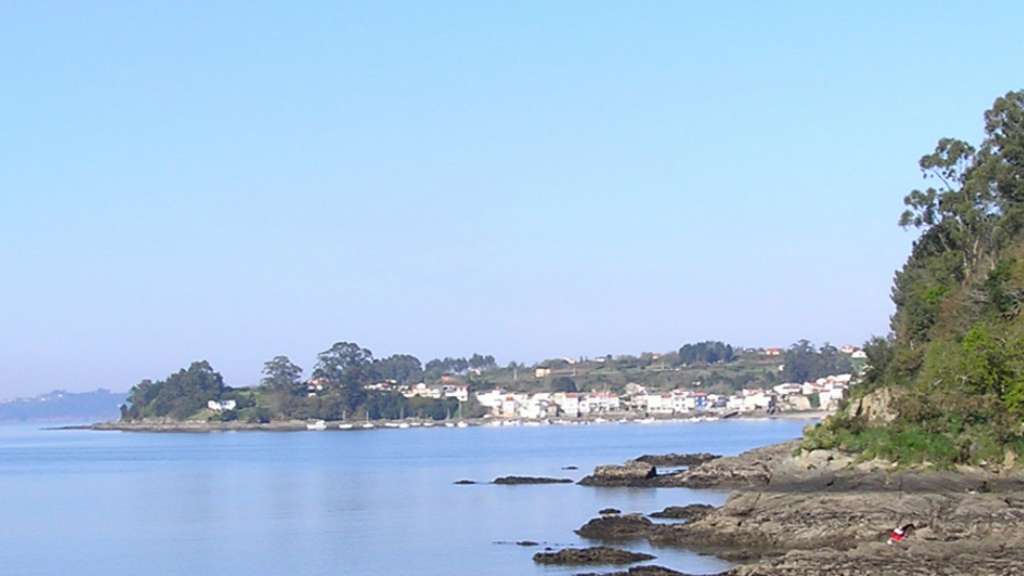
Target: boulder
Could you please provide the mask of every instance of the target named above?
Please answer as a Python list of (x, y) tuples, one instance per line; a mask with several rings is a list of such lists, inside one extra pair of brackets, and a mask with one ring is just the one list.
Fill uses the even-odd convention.
[(562, 479), (542, 477), (508, 476), (496, 478), (493, 482), (495, 484), (508, 485), (531, 484), (544, 484), (567, 483), (572, 483), (572, 479)]
[(635, 486), (644, 485), (646, 481), (657, 476), (657, 471), (654, 465), (636, 460), (629, 460), (623, 465), (606, 465), (596, 467), (593, 474), (582, 479), (578, 484), (588, 486)]
[(602, 546), (581, 549), (573, 548), (568, 548), (555, 552), (538, 552), (533, 557), (534, 562), (539, 564), (570, 565), (598, 564), (605, 565), (617, 565), (628, 564), (650, 560), (656, 557), (652, 555)]
[(650, 517), (664, 519), (673, 519), (691, 521), (704, 517), (715, 509), (713, 506), (704, 504), (693, 504), (684, 506), (670, 506), (659, 512), (650, 513)]
[(581, 537), (599, 540), (607, 540), (612, 541), (645, 538), (652, 538), (661, 530), (668, 528), (668, 525), (655, 524), (641, 514), (627, 514), (623, 515), (608, 515), (592, 519), (583, 526), (575, 531)]
[(667, 467), (690, 467), (702, 464), (721, 457), (721, 455), (716, 455), (708, 453), (678, 454), (673, 453), (662, 455), (643, 455), (635, 460), (656, 466)]

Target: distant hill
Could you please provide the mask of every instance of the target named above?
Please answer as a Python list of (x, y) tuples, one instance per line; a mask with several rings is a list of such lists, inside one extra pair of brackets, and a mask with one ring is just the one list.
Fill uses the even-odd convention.
[(20, 398), (0, 401), (0, 422), (10, 423), (15, 422), (61, 422), (102, 421), (115, 420), (120, 417), (119, 407), (127, 400), (127, 393), (114, 393), (104, 389), (99, 389), (93, 392), (74, 393), (58, 390), (31, 398)]

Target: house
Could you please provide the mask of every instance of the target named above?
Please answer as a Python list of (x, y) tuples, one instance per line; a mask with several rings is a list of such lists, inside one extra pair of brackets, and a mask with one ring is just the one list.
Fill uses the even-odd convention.
[(235, 400), (228, 400), (222, 401), (210, 400), (207, 405), (208, 409), (217, 412), (221, 412), (225, 411), (234, 410), (237, 404)]
[(571, 393), (559, 392), (552, 395), (552, 401), (557, 405), (564, 416), (575, 418), (580, 416), (580, 395), (577, 393)]

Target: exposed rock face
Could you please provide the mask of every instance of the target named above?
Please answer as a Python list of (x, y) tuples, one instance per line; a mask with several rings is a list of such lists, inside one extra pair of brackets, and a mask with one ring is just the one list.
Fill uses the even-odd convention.
[[(583, 478), (578, 484), (590, 486), (668, 487), (706, 488), (715, 487), (729, 488), (764, 485), (768, 483), (773, 467), (780, 461), (788, 457), (798, 446), (799, 440), (751, 450), (735, 457), (716, 457), (710, 454), (643, 456), (639, 459), (627, 461), (624, 466), (612, 465), (595, 467), (594, 474)], [(674, 465), (683, 462), (689, 462), (690, 468), (679, 472), (659, 475), (653, 462), (668, 461)]]
[(580, 574), (576, 576), (690, 576), (686, 574), (660, 566), (652, 565), (643, 565), (629, 568), (627, 571), (620, 571), (609, 573), (598, 574), (590, 573)]
[(778, 558), (766, 560), (756, 564), (736, 567), (727, 573), (731, 576), (817, 576), (823, 574), (864, 575), (893, 574), (903, 576), (925, 576), (944, 575), (983, 576), (1020, 574), (1024, 563), (1024, 541), (1011, 541), (998, 544), (982, 542), (918, 542), (905, 546), (888, 546), (876, 543), (861, 546), (853, 550), (842, 552), (828, 549), (792, 551)]
[(582, 537), (600, 540), (615, 541), (643, 538), (652, 538), (661, 531), (669, 529), (669, 525), (656, 524), (640, 514), (628, 514), (624, 515), (609, 515), (592, 519), (575, 532)]
[(882, 388), (865, 395), (850, 403), (846, 411), (849, 416), (854, 417), (863, 416), (867, 418), (869, 422), (880, 423), (888, 423), (894, 420), (898, 415), (895, 405), (896, 395), (888, 388)]
[(649, 516), (653, 518), (670, 519), (676, 519), (690, 521), (702, 518), (715, 509), (713, 506), (702, 504), (692, 504), (685, 506), (670, 506), (659, 512), (651, 513)]
[(542, 477), (507, 476), (506, 476), (497, 478), (492, 482), (495, 484), (509, 485), (528, 484), (543, 484), (566, 483), (572, 483), (572, 479), (562, 479)]
[(664, 455), (643, 455), (635, 460), (656, 466), (667, 467), (692, 467), (721, 457), (721, 455), (716, 455), (708, 453), (684, 454), (679, 454), (672, 453)]
[[(937, 472), (898, 470), (884, 462), (856, 463), (845, 455), (824, 451), (804, 452), (793, 458), (794, 443), (786, 443), (731, 458), (724, 458), (700, 465), (686, 481), (700, 480), (710, 486), (728, 485), (738, 480), (752, 484), (733, 492), (724, 506), (681, 524), (655, 524), (635, 515), (617, 524), (614, 518), (594, 519), (577, 533), (595, 539), (645, 538), (657, 545), (681, 546), (735, 560), (759, 560), (756, 564), (738, 566), (728, 573), (735, 576), (798, 576), (836, 573), (854, 576), (873, 574), (953, 574), (979, 575), (1024, 573), (1024, 472), (996, 473), (976, 468)], [(917, 529), (893, 546), (885, 543), (892, 528), (913, 522)]]
[(650, 560), (656, 557), (652, 555), (601, 546), (581, 549), (573, 548), (564, 549), (557, 552), (540, 552), (535, 554), (533, 558), (534, 562), (541, 564), (574, 565), (599, 564), (622, 565)]
[(734, 457), (726, 457), (714, 459), (679, 473), (659, 476), (650, 484), (654, 486), (700, 488), (720, 487), (731, 488), (749, 486), (762, 486), (768, 483), (774, 468), (779, 462), (789, 457), (799, 444), (798, 439), (788, 442), (751, 450)]
[(596, 467), (593, 474), (582, 479), (578, 484), (589, 486), (643, 486), (647, 480), (654, 478), (657, 474), (656, 468), (651, 464), (634, 460), (629, 460), (623, 465), (608, 465)]

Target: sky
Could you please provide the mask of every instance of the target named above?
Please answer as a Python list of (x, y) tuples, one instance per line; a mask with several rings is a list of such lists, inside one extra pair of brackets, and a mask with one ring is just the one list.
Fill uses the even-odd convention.
[(381, 357), (404, 352), (422, 359), (491, 354), (501, 363), (670, 351), (688, 343), (716, 339), (743, 347), (786, 347), (800, 340), (854, 345), (888, 332), (891, 282), (917, 236), (897, 226), (904, 195), (924, 185), (916, 162), (944, 136), (980, 143), (983, 113), (999, 95), (1024, 88), (1024, 52), (1018, 47), (1024, 4), (1017, 2), (460, 2), (54, 1), (0, 2), (0, 399), (63, 389), (125, 391), (144, 378), (161, 379), (196, 360), (207, 360), (234, 387), (257, 385), (265, 361), (283, 354), (310, 373), (318, 354), (340, 341), (355, 342)]

